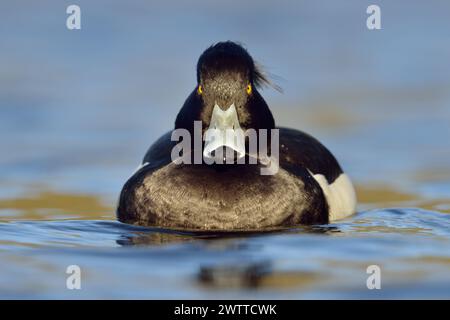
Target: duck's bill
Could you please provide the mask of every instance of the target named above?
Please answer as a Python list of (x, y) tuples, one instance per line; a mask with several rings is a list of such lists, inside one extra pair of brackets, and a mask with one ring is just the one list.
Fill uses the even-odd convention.
[(228, 164), (230, 160), (245, 158), (245, 133), (241, 128), (239, 122), (235, 106), (233, 103), (225, 112), (215, 103), (209, 127), (205, 133), (205, 143), (203, 153), (204, 158), (226, 160)]

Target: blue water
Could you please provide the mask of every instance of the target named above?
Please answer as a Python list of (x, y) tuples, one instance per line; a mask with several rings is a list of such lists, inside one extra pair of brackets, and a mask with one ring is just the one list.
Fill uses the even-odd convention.
[[(2, 298), (194, 298), (198, 299), (221, 298), (381, 298), (448, 298), (450, 285), (448, 273), (450, 234), (450, 216), (417, 209), (388, 209), (363, 212), (354, 217), (333, 225), (297, 228), (270, 234), (231, 234), (227, 235), (176, 233), (162, 230), (130, 226), (112, 221), (23, 221), (0, 224), (0, 231), (2, 235), (1, 248), (2, 271), (9, 276), (1, 278)], [(82, 273), (82, 290), (66, 290), (66, 267), (75, 264), (81, 267)], [(381, 290), (368, 290), (366, 284), (367, 276), (366, 269), (372, 263), (381, 267)]]

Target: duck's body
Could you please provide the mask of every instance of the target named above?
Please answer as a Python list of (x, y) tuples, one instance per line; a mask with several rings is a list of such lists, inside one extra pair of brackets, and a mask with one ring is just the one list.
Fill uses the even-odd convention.
[[(152, 145), (145, 156), (141, 166), (126, 183), (121, 194), (117, 211), (119, 220), (126, 223), (186, 230), (222, 230), (226, 231), (249, 230), (263, 230), (303, 224), (322, 224), (354, 213), (356, 204), (355, 192), (351, 183), (332, 154), (317, 140), (301, 131), (279, 127), (279, 165), (275, 175), (260, 175), (262, 163), (254, 164), (218, 164), (210, 165), (203, 162), (199, 164), (177, 164), (172, 158), (172, 151), (177, 142), (171, 141), (172, 131), (165, 134)], [(242, 126), (246, 128), (265, 129), (275, 129), (273, 118), (264, 101), (258, 91), (248, 92), (249, 100), (237, 105), (236, 113)], [(202, 96), (200, 84), (199, 89), (191, 94), (177, 117), (176, 127), (192, 131), (191, 120), (202, 120), (204, 124), (210, 125), (212, 105), (207, 103), (209, 97)], [(205, 85), (207, 89), (211, 87), (201, 68), (205, 65), (217, 65), (217, 61), (223, 61), (224, 53), (228, 61), (230, 47), (242, 55), (242, 48), (227, 41), (210, 48), (201, 57), (199, 63), (199, 82)], [(217, 100), (228, 98), (216, 93), (212, 100), (217, 106)], [(233, 96), (233, 109), (235, 101), (239, 101), (239, 97)], [(217, 71), (214, 76), (208, 78), (217, 79)], [(249, 78), (250, 84), (256, 79)], [(238, 60), (243, 57), (231, 57)], [(220, 77), (224, 74), (221, 68)]]

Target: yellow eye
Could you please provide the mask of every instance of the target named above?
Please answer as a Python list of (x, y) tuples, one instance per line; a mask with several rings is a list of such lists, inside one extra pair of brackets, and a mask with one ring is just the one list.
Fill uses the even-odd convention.
[(198, 89), (197, 91), (200, 96), (203, 92), (201, 84), (200, 86), (199, 84)]
[(248, 84), (247, 88), (246, 89), (247, 94), (250, 95), (252, 92), (252, 88), (251, 84)]

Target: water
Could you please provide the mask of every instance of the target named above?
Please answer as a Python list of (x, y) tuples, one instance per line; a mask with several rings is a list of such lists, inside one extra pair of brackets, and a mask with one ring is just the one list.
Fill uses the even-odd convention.
[[(2, 270), (8, 277), (2, 277), (3, 296), (9, 298), (197, 298), (382, 298), (448, 297), (449, 280), (448, 267), (450, 260), (448, 253), (450, 216), (417, 209), (368, 210), (340, 223), (321, 227), (292, 229), (281, 233), (244, 235), (196, 235), (165, 232), (161, 230), (134, 227), (111, 221), (20, 221), (1, 225), (0, 230), (3, 238), (1, 245)], [(73, 264), (79, 265), (83, 273), (82, 291), (70, 291), (65, 288), (65, 268)], [(372, 263), (382, 267), (382, 290), (368, 290), (366, 286), (366, 267)]]
[[(0, 298), (394, 298), (450, 298), (450, 110), (449, 19), (450, 4), (442, 1), (397, 3), (378, 1), (382, 9), (382, 31), (368, 31), (365, 27), (367, 1), (323, 1), (270, 3), (262, 0), (255, 6), (195, 1), (190, 5), (174, 2), (166, 3), (79, 1), (82, 11), (82, 31), (65, 30), (65, 5), (45, 0), (35, 4), (17, 2), (0, 4), (0, 229)], [(130, 226), (115, 221), (114, 207), (122, 185), (140, 161), (148, 145), (172, 126), (176, 113), (195, 84), (194, 66), (201, 51), (213, 42), (228, 39), (244, 42), (253, 56), (277, 76), (276, 80), (284, 89), (284, 95), (267, 89), (262, 92), (279, 124), (305, 130), (328, 145), (355, 182), (359, 199), (358, 214), (331, 225), (297, 228), (272, 233), (250, 234), (193, 234)], [(67, 266), (76, 264), (82, 268), (82, 290), (66, 290)], [(375, 264), (382, 268), (381, 290), (367, 290), (367, 266)]]

